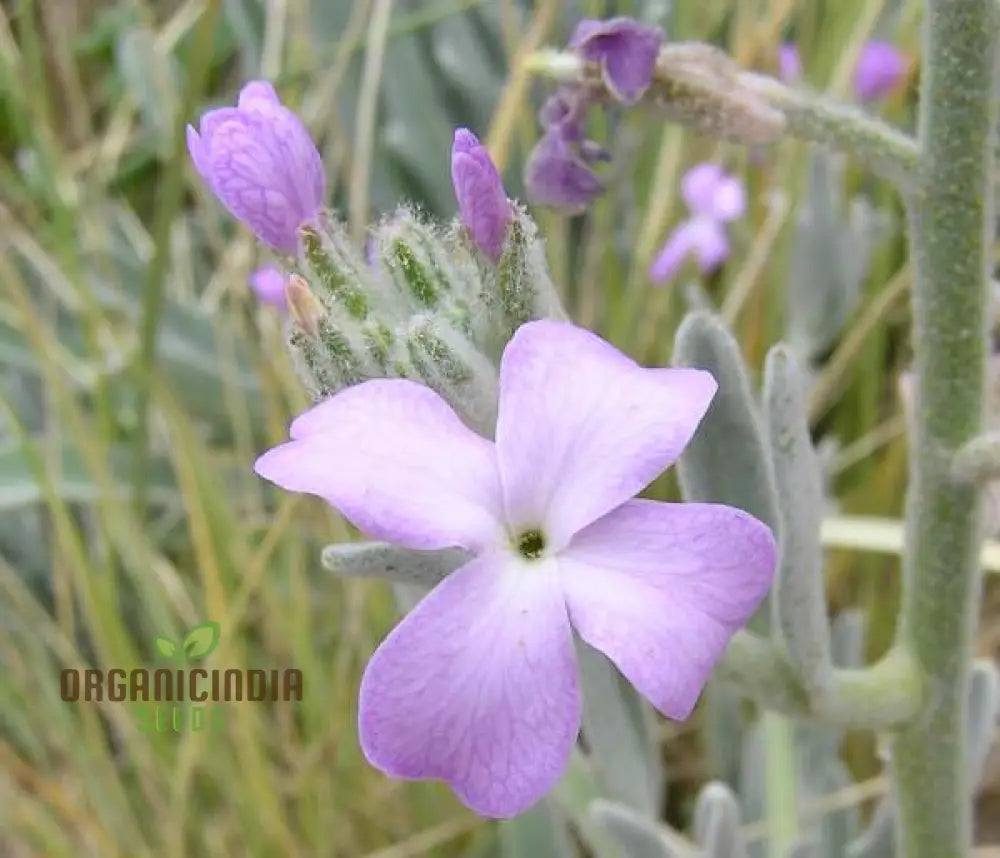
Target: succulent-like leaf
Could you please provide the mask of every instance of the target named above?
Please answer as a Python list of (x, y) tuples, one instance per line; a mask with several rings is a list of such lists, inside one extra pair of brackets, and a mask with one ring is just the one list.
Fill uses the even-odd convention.
[[(756, 406), (749, 385), (746, 368), (737, 344), (721, 322), (711, 314), (696, 312), (688, 315), (677, 330), (673, 362), (679, 366), (697, 367), (710, 371), (718, 383), (719, 389), (695, 436), (678, 461), (680, 483), (686, 500), (724, 503), (745, 510), (778, 532), (779, 519), (773, 472)], [(765, 604), (750, 623), (755, 630), (762, 630), (769, 622), (768, 610)]]
[(565, 819), (557, 807), (547, 800), (543, 800), (525, 812), (512, 819), (502, 821), (499, 825), (499, 834), (502, 858), (523, 858), (523, 856), (545, 856), (545, 858), (574, 858), (575, 852)]
[(702, 789), (698, 798), (694, 816), (694, 830), (695, 838), (703, 848), (707, 858), (743, 858), (746, 854), (746, 846), (740, 831), (741, 815), (736, 797), (728, 786), (720, 782), (711, 782)]
[(214, 650), (218, 643), (220, 634), (220, 628), (218, 622), (206, 621), (190, 629), (186, 634), (183, 640), (182, 647), (185, 654), (189, 660), (201, 660), (205, 658)]
[(332, 543), (322, 551), (322, 565), (328, 570), (342, 577), (379, 578), (396, 583), (425, 588), (432, 587), (468, 560), (468, 554), (460, 549), (447, 549), (436, 551), (420, 551), (402, 548), (385, 542)]
[(812, 444), (805, 407), (803, 386), (793, 355), (785, 347), (777, 346), (770, 351), (766, 362), (764, 391), (768, 440), (775, 479), (780, 520), (780, 562), (775, 586), (772, 592), (773, 619), (798, 677), (806, 688), (818, 693), (827, 687), (831, 677), (830, 638), (820, 537), (823, 503), (819, 463)]
[(648, 815), (655, 816), (660, 806), (663, 776), (657, 748), (646, 728), (648, 722), (641, 709), (647, 705), (627, 683), (623, 681), (612, 663), (600, 653), (582, 642), (577, 648), (583, 694), (583, 734), (599, 779), (608, 795)]
[(684, 850), (678, 845), (669, 841), (658, 825), (649, 818), (624, 805), (612, 801), (598, 800), (591, 805), (589, 813), (595, 822), (608, 832), (621, 847), (624, 858), (693, 858), (693, 850)]

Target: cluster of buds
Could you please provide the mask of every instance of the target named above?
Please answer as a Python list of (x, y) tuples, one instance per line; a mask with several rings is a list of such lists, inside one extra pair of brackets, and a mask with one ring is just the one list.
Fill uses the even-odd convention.
[(288, 342), (304, 384), (315, 399), (320, 400), (345, 387), (373, 378), (411, 378), (439, 392), (472, 427), (491, 434), (495, 419), (497, 360), (514, 330), (528, 320), (564, 316), (547, 271), (537, 228), (522, 206), (508, 198), (500, 176), (486, 150), (469, 130), (457, 130), (452, 153), (452, 174), (460, 218), (447, 227), (434, 223), (405, 206), (372, 227), (365, 249), (354, 244), (338, 216), (324, 208), (325, 174), (316, 146), (300, 120), (281, 103), (270, 84), (255, 81), (242, 88), (237, 107), (212, 110), (202, 117), (198, 130), (188, 128), (188, 147), (197, 170), (220, 201), (278, 255), (282, 269), (261, 269), (253, 278), (254, 290), (267, 303), (284, 302), (288, 312)]

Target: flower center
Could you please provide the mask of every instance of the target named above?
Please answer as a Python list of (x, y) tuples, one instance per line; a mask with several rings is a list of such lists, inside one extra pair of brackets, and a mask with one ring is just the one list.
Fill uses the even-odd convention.
[(517, 548), (518, 552), (524, 559), (531, 560), (535, 560), (541, 557), (546, 546), (545, 535), (539, 530), (533, 529), (522, 532), (517, 538)]

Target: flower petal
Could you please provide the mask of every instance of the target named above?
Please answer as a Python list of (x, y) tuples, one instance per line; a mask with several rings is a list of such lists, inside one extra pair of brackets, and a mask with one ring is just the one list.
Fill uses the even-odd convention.
[(605, 653), (652, 704), (669, 718), (684, 719), (690, 714), (710, 673), (733, 633), (744, 625), (770, 589), (776, 560), (775, 542), (770, 530), (750, 515), (732, 507), (710, 504), (671, 504), (639, 499), (625, 504), (579, 533), (559, 557), (561, 578), (573, 626), (585, 641)]
[(282, 310), (287, 309), (287, 303), (285, 290), (288, 279), (287, 274), (271, 266), (266, 266), (254, 271), (249, 278), (251, 286), (259, 300)]
[(746, 195), (743, 183), (737, 176), (724, 175), (716, 186), (709, 213), (717, 220), (721, 222), (730, 222), (743, 216), (746, 209)]
[(243, 109), (262, 108), (266, 105), (275, 106), (280, 105), (280, 100), (272, 84), (266, 81), (250, 81), (240, 89), (238, 100), (238, 108)]
[(704, 162), (694, 166), (685, 173), (681, 180), (681, 195), (691, 212), (695, 214), (711, 214), (717, 186), (724, 178), (723, 170), (719, 165), (709, 162)]
[(579, 152), (579, 146), (563, 134), (563, 128), (572, 128), (571, 124), (555, 124), (545, 133), (532, 150), (525, 168), (525, 183), (529, 198), (533, 203), (566, 209), (570, 212), (581, 212), (604, 189), (601, 181)]
[(695, 240), (697, 232), (697, 224), (693, 219), (679, 225), (670, 235), (650, 267), (648, 274), (649, 278), (653, 283), (662, 284), (674, 278), (681, 269), (686, 259), (695, 250)]
[(691, 241), (701, 269), (703, 273), (710, 273), (720, 266), (728, 257), (730, 249), (729, 241), (724, 228), (717, 221), (707, 218), (698, 218), (691, 221), (692, 227)]
[(416, 549), (434, 549), (455, 546), (476, 550), (503, 539), (501, 524), (502, 503), (494, 446), (467, 428), (438, 394), (412, 381), (379, 379), (349, 387), (301, 415), (289, 430), (293, 440), (265, 453), (254, 466), (258, 474), (288, 490), (315, 494), (326, 500), (363, 531), (376, 538)]
[(644, 369), (591, 332), (566, 323), (543, 319), (521, 326), (505, 349), (501, 362), (499, 408), (496, 443), (508, 522), (513, 528), (541, 526), (553, 551), (565, 545), (576, 532), (635, 495), (680, 455), (705, 413), (718, 385), (709, 373), (698, 369)]
[(802, 75), (802, 67), (801, 58), (796, 44), (792, 43), (784, 43), (779, 46), (778, 55), (778, 68), (780, 78), (787, 83), (793, 83), (799, 80)]
[(879, 99), (893, 91), (906, 78), (908, 63), (907, 56), (894, 45), (888, 42), (874, 40), (865, 44), (857, 63), (854, 74), (854, 87), (857, 97), (863, 101), (871, 101)]
[(607, 20), (584, 20), (579, 23), (568, 45), (584, 60), (600, 63), (606, 87), (612, 94), (625, 103), (635, 103), (651, 84), (660, 47), (663, 40), (663, 31), (657, 28), (643, 26), (634, 19), (620, 17)]
[(475, 559), (444, 580), (391, 632), (370, 660), (361, 682), (359, 712), (361, 746), (371, 763), (391, 775), (405, 778), (446, 780), (469, 807), (486, 816), (508, 818), (530, 807), (552, 787), (563, 771), (579, 729), (580, 701), (572, 638), (554, 562), (521, 565), (508, 554), (492, 553)]
[(316, 216), (323, 202), (325, 176), (319, 155), (307, 131), (295, 115), (282, 106), (267, 113), (250, 110), (233, 111), (238, 114), (213, 126), (210, 138), (203, 134), (209, 153), (208, 165), (213, 189), (227, 208), (254, 231), (260, 239), (281, 251), (294, 253), (297, 247), (299, 227)]

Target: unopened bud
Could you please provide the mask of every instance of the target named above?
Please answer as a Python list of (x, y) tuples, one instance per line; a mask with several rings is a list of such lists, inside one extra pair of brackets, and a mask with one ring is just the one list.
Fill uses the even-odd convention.
[(366, 267), (354, 251), (342, 226), (332, 218), (325, 218), (321, 227), (305, 226), (300, 230), (301, 246), (301, 262), (310, 280), (320, 292), (320, 297), (342, 306), (346, 313), (357, 319), (367, 318), (370, 306), (365, 287), (368, 274)]
[(487, 436), (491, 436), (495, 428), (497, 401), (497, 371), (489, 359), (449, 324), (433, 317), (426, 316), (415, 318), (410, 328), (407, 340), (410, 361), (420, 380), (440, 394), (466, 421), (469, 426)]
[(533, 319), (550, 318), (565, 319), (566, 315), (548, 273), (543, 246), (537, 234), (537, 227), (524, 210), (518, 207), (511, 223), (498, 266), (496, 284), (508, 336), (522, 324)]
[(307, 282), (300, 275), (294, 274), (288, 278), (285, 289), (285, 296), (291, 318), (294, 324), (305, 333), (314, 338), (319, 336), (319, 323), (326, 315), (325, 309), (319, 300), (311, 290)]

